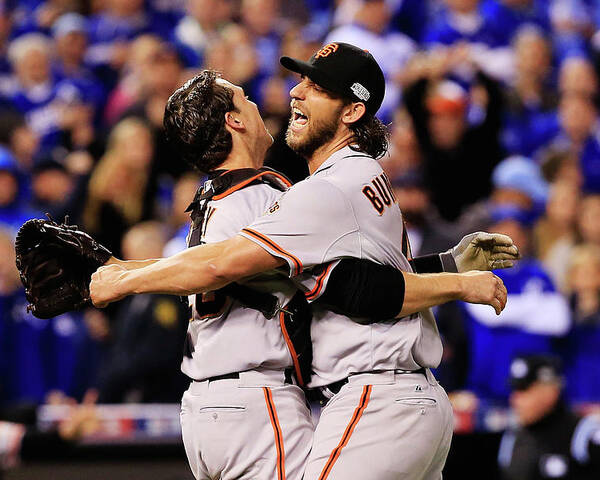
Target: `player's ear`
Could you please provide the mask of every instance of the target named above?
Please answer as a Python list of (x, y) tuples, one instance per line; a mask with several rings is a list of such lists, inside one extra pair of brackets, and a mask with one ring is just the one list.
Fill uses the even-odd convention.
[(245, 127), (243, 121), (239, 115), (235, 111), (225, 112), (225, 122), (226, 126), (232, 129), (237, 130), (243, 130)]
[(343, 108), (342, 113), (341, 120), (344, 124), (348, 125), (354, 123), (364, 116), (366, 112), (366, 108), (364, 103), (360, 102), (352, 102)]

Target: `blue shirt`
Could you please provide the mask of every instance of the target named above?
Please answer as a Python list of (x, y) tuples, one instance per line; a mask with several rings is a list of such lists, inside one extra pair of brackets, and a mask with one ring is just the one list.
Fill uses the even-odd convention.
[(585, 324), (576, 324), (566, 339), (565, 364), (566, 387), (564, 393), (571, 402), (600, 402), (600, 315), (596, 314), (596, 322)]
[(554, 351), (554, 336), (566, 333), (569, 323), (568, 307), (562, 295), (557, 292), (549, 276), (536, 259), (522, 259), (513, 269), (500, 270), (493, 272), (503, 280), (508, 292), (508, 300), (505, 312), (497, 317), (490, 306), (469, 305), (463, 304), (467, 330), (469, 338), (470, 354), (466, 387), (481, 398), (503, 404), (507, 404), (509, 393), (508, 381), (510, 365), (515, 355), (549, 353)]

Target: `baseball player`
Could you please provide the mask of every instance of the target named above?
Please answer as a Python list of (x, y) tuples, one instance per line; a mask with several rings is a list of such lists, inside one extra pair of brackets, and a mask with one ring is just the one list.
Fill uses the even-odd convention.
[[(213, 291), (233, 281), (286, 265), (290, 274), (313, 285), (308, 296), (315, 298), (324, 291), (336, 260), (349, 256), (374, 260), (403, 269), (403, 303), (398, 314), (404, 319), (362, 326), (358, 320), (317, 309), (313, 326), (314, 357), (312, 385), (334, 397), (324, 409), (306, 478), (439, 478), (451, 436), (450, 410), (445, 395), (426, 368), (437, 365), (441, 354), (441, 345), (433, 317), (426, 311), (427, 307), (455, 299), (489, 304), (501, 312), (507, 297), (500, 281), (492, 273), (411, 275), (406, 237), (403, 231), (400, 211), (394, 201), (385, 176), (374, 158), (386, 148), (372, 132), (354, 134), (349, 128), (363, 117), (371, 121), (383, 97), (382, 75), (372, 56), (352, 46), (337, 44), (328, 46), (311, 58), (312, 70), (292, 92), (294, 109), (289, 131), (289, 143), (306, 156), (313, 175), (290, 189), (260, 218), (235, 237), (215, 244), (194, 247), (167, 259), (136, 263), (130, 271), (118, 264), (102, 267), (94, 274), (90, 288), (93, 301), (99, 307), (130, 294), (148, 292), (187, 294)], [(339, 88), (327, 83), (322, 70), (338, 73)], [(400, 458), (398, 452), (407, 451), (407, 440), (419, 449), (408, 458)], [(322, 264), (330, 264), (317, 275), (309, 270)], [(377, 466), (363, 461), (370, 455), (378, 459)]]

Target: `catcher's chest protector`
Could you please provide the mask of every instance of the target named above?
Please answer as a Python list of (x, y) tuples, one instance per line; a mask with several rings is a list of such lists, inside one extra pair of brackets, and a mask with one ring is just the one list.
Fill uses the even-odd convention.
[[(219, 310), (214, 303), (224, 304), (228, 296), (246, 307), (260, 311), (266, 318), (279, 320), (283, 334), (294, 363), (294, 372), (299, 385), (304, 387), (310, 381), (312, 358), (312, 344), (310, 335), (311, 309), (303, 293), (299, 291), (285, 306), (281, 306), (276, 296), (255, 290), (237, 283), (232, 283), (214, 293), (214, 300), (207, 302), (197, 298), (195, 304), (200, 316), (204, 313), (199, 309), (208, 308), (212, 311)], [(205, 182), (198, 190), (193, 200), (186, 210), (191, 213), (192, 224), (187, 247), (192, 247), (202, 244), (208, 221), (207, 211), (210, 201), (218, 200), (235, 191), (255, 184), (264, 183), (283, 192), (292, 185), (283, 175), (267, 168), (255, 169), (248, 168), (227, 171)]]

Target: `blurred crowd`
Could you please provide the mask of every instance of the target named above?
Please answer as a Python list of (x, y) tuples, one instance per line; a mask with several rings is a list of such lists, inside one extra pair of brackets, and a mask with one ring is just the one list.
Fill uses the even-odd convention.
[(371, 51), (382, 67), (388, 84), (380, 116), (390, 129), (390, 151), (380, 161), (390, 176), (408, 227), (413, 256), (442, 251), (454, 245), (466, 232), (485, 230), (510, 234), (524, 257), (513, 269), (497, 272), (508, 288), (508, 306), (499, 317), (486, 306), (451, 304), (436, 309), (445, 345), (444, 359), (437, 373), (443, 385), (461, 401), (508, 405), (510, 363), (516, 355), (552, 353), (562, 359), (565, 375), (565, 399), (574, 404), (600, 403), (600, 138), (598, 74), (600, 70), (600, 3), (590, 0), (4, 0), (0, 6), (0, 410), (52, 401), (80, 400), (95, 391), (99, 402), (179, 402), (186, 380), (178, 370), (189, 312), (179, 298), (156, 295), (133, 296), (103, 311), (91, 309), (43, 321), (30, 315), (14, 263), (14, 235), (23, 221), (49, 213), (58, 221), (66, 215), (123, 259), (169, 256), (185, 247), (188, 217), (184, 212), (203, 176), (189, 170), (168, 148), (161, 120), (170, 93), (202, 68), (217, 69), (255, 100), (275, 141), (266, 162), (297, 181), (308, 175), (305, 163), (288, 149), (283, 138), (289, 115), (289, 90), (297, 79), (278, 65), (280, 55), (307, 59), (323, 42), (346, 41)]

